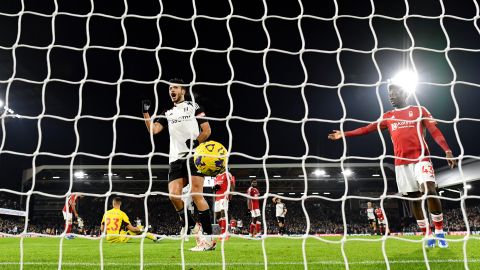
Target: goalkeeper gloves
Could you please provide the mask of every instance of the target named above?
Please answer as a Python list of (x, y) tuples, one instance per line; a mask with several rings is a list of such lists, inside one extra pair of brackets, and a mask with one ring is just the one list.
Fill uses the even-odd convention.
[(142, 112), (144, 113), (148, 113), (149, 111), (149, 107), (150, 109), (151, 104), (150, 100), (142, 100)]
[(191, 141), (193, 140), (189, 139), (185, 142), (187, 147), (190, 148), (190, 145), (192, 145), (192, 149), (194, 149), (199, 145), (199, 141), (195, 139), (196, 140)]

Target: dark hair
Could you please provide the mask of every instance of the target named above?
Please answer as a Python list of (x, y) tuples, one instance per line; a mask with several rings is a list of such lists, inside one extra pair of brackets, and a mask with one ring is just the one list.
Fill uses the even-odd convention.
[(120, 205), (122, 204), (122, 199), (120, 197), (116, 197), (113, 199), (113, 203)]
[(185, 83), (183, 79), (177, 78), (173, 78), (169, 80), (169, 83), (178, 84), (182, 85), (181, 87), (188, 92), (188, 87), (184, 85)]

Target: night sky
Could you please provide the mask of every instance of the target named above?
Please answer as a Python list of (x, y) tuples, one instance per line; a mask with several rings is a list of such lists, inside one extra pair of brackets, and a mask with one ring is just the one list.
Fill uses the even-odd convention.
[[(341, 118), (346, 117), (344, 128), (348, 130), (364, 125), (360, 121), (374, 121), (391, 108), (386, 97), (386, 80), (403, 68), (415, 65), (421, 82), (416, 97), (440, 121), (439, 125), (455, 154), (459, 155), (461, 143), (465, 155), (480, 156), (480, 149), (474, 140), (480, 129), (480, 111), (478, 107), (480, 79), (476, 72), (480, 69), (480, 31), (474, 18), (479, 12), (473, 1), (461, 0), (443, 0), (443, 18), (441, 1), (409, 1), (409, 17), (405, 20), (406, 6), (403, 0), (376, 0), (374, 16), (368, 17), (372, 12), (371, 2), (364, 0), (336, 1), (337, 9), (334, 1), (261, 1), (257, 0), (207, 1), (95, 1), (7, 0), (0, 4), (0, 96), (22, 118), (2, 117), (0, 159), (0, 187), (18, 189), (23, 169), (32, 168), (32, 155), (36, 150), (55, 155), (37, 155), (35, 166), (47, 164), (70, 164), (73, 151), (94, 154), (96, 158), (79, 153), (74, 159), (74, 164), (108, 164), (108, 156), (114, 152), (113, 164), (147, 164), (147, 159), (127, 157), (120, 153), (146, 155), (153, 149), (141, 115), (141, 99), (157, 101), (160, 112), (172, 105), (168, 93), (167, 81), (172, 78), (181, 78), (188, 83), (197, 102), (204, 106), (212, 128), (212, 139), (231, 147), (232, 163), (260, 163), (263, 155), (293, 156), (299, 159), (304, 155), (310, 156), (307, 162), (320, 162), (320, 158), (339, 159), (343, 151), (342, 143), (327, 141), (327, 134), (333, 129), (338, 129)], [(382, 154), (382, 144), (377, 133), (347, 140), (347, 155), (376, 157)], [(168, 131), (154, 138), (155, 164), (167, 164)], [(443, 156), (441, 149), (428, 137), (432, 155)], [(386, 132), (387, 154), (393, 154), (389, 136)], [(437, 167), (447, 165), (444, 160), (433, 160)], [(285, 162), (278, 158), (268, 158), (267, 163)], [(302, 137), (302, 127), (306, 135), (308, 151)], [(4, 151), (20, 152), (27, 156), (9, 154)], [(268, 154), (265, 132), (264, 127), (267, 132), (269, 144)], [(234, 153), (243, 153), (255, 159), (240, 156)], [(458, 130), (460, 141), (455, 136), (455, 125)], [(342, 113), (342, 98), (346, 114)], [(381, 105), (375, 94), (380, 94)], [(413, 37), (413, 43), (405, 25)]]

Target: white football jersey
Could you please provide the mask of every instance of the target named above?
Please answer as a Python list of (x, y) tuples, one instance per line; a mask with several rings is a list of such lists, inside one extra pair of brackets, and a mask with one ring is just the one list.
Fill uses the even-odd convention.
[(367, 215), (368, 219), (375, 219), (374, 209), (372, 208), (367, 208)]
[(155, 121), (161, 124), (165, 128), (169, 129), (170, 140), (169, 163), (171, 163), (186, 155), (189, 151), (189, 147), (185, 144), (188, 139), (194, 140), (199, 136), (200, 130), (199, 125), (207, 120), (203, 119), (198, 119), (196, 118), (205, 116), (204, 110), (197, 104), (190, 101), (185, 101), (178, 104), (175, 104), (174, 107), (162, 113), (162, 117), (156, 118)]
[(276, 216), (279, 217), (285, 217), (285, 211), (286, 207), (284, 203), (280, 202), (281, 203), (276, 203)]

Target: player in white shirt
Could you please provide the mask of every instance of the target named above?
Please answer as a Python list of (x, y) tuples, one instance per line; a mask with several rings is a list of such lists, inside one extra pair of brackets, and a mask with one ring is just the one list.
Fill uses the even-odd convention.
[(275, 211), (278, 224), (279, 228), (279, 232), (278, 233), (279, 235), (283, 235), (285, 232), (285, 216), (287, 212), (287, 209), (285, 205), (281, 200), (280, 198), (274, 197), (273, 200), (276, 209)]
[(243, 221), (240, 219), (238, 219), (237, 222), (238, 233), (241, 234), (243, 234)]
[(155, 135), (168, 128), (170, 137), (169, 163), (170, 167), (169, 174), (169, 182), (168, 187), (171, 201), (175, 208), (182, 223), (186, 223), (189, 225), (184, 227), (188, 233), (194, 228), (195, 222), (189, 210), (187, 212), (187, 221), (184, 220), (184, 204), (182, 200), (182, 190), (187, 184), (191, 183), (191, 193), (200, 193), (191, 196), (198, 211), (199, 217), (203, 232), (207, 235), (204, 241), (191, 250), (195, 251), (214, 250), (216, 244), (212, 236), (212, 232), (211, 215), (209, 206), (202, 194), (204, 183), (204, 177), (196, 168), (191, 157), (187, 159), (186, 156), (190, 153), (201, 143), (206, 141), (211, 133), (210, 125), (206, 119), (204, 119), (205, 113), (203, 109), (199, 104), (185, 100), (188, 90), (181, 79), (170, 79), (169, 94), (174, 106), (170, 109), (165, 111), (158, 117), (152, 123), (149, 111), (151, 104), (149, 100), (142, 100), (142, 106), (143, 114), (148, 131)]
[(374, 236), (376, 233), (377, 228), (376, 227), (376, 217), (374, 212), (375, 210), (372, 203), (371, 202), (367, 202), (367, 207), (366, 211), (369, 225), (370, 225), (370, 227), (373, 231)]

